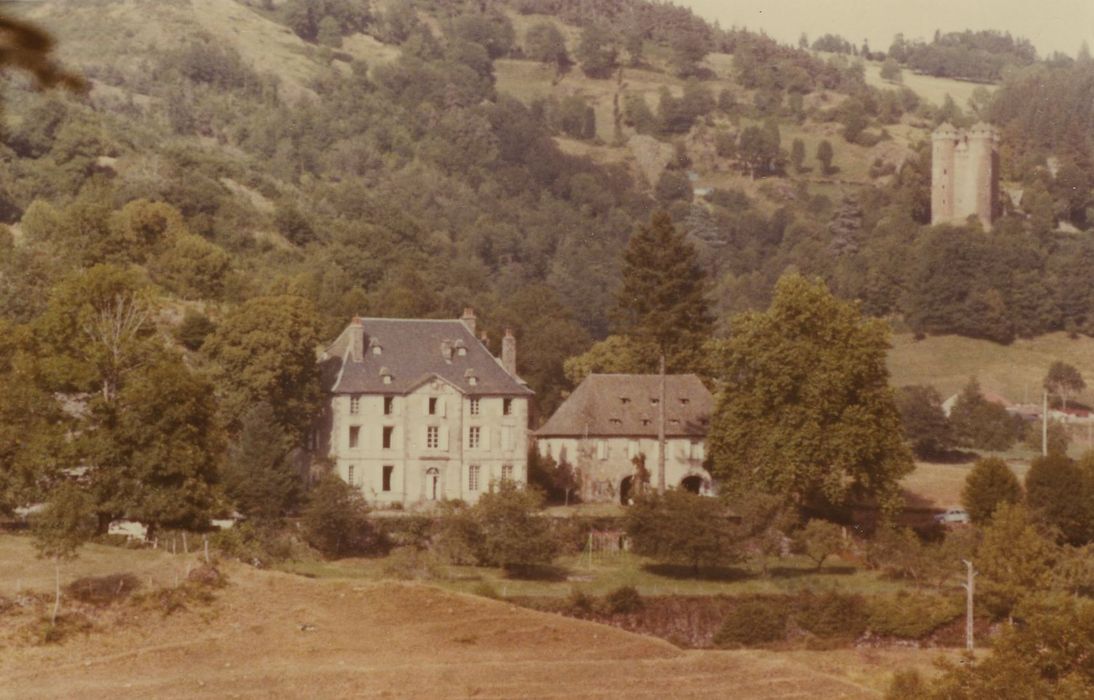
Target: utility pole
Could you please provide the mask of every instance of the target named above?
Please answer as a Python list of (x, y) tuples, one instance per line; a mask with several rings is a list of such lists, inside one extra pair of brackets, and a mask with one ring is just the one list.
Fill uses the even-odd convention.
[(1046, 389), (1043, 393), (1042, 428), (1042, 456), (1047, 456), (1048, 452), (1047, 446), (1048, 428), (1048, 393)]
[(665, 357), (663, 352), (660, 357), (659, 384), (659, 398), (658, 441), (659, 445), (658, 454), (658, 492), (663, 495), (666, 490), (666, 434), (665, 429), (666, 395)]
[(970, 652), (974, 652), (974, 608), (975, 578), (977, 574), (974, 569), (972, 560), (962, 560), (967, 568), (967, 579), (966, 583), (961, 585), (966, 589), (967, 594), (966, 601), (966, 649)]

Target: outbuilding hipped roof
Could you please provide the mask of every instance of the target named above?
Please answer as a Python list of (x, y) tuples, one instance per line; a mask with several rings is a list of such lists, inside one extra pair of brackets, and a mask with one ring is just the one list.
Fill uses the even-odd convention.
[[(533, 393), (519, 378), (511, 375), (461, 320), (360, 318), (354, 320), (325, 351), (323, 361), (329, 390), (334, 393), (404, 394), (435, 378), (441, 378), (465, 394), (526, 396)], [(364, 333), (355, 359), (353, 333)]]
[[(656, 437), (658, 433), (660, 376), (632, 374), (592, 374), (587, 377), (557, 410), (544, 426), (535, 432), (538, 437)], [(696, 375), (666, 375), (665, 433), (667, 437), (706, 437), (713, 408), (713, 397)]]

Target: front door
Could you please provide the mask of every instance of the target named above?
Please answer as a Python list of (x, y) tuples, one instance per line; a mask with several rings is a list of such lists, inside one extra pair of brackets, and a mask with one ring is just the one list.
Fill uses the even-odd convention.
[(429, 468), (426, 473), (426, 483), (428, 498), (434, 501), (438, 500), (439, 494), (439, 471), (435, 468)]

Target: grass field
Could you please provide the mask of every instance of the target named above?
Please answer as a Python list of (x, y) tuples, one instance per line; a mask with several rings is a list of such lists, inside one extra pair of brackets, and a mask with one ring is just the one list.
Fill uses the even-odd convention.
[[(1071, 339), (1064, 333), (1053, 333), (1033, 339), (1020, 339), (1006, 346), (987, 341), (951, 336), (929, 337), (917, 342), (911, 334), (896, 334), (888, 359), (893, 385), (930, 384), (945, 397), (957, 392), (973, 377), (977, 377), (983, 389), (999, 393), (1013, 402), (1040, 401), (1042, 381), (1051, 363), (1056, 360), (1064, 361), (1077, 367), (1090, 384), (1094, 385), (1094, 339), (1086, 337)], [(1094, 403), (1094, 393), (1089, 389), (1078, 397), (1083, 402)]]
[[(423, 585), (352, 580), (315, 580), (236, 565), (227, 567), (230, 582), (207, 610), (141, 617), (49, 646), (8, 645), (0, 648), (0, 698), (288, 698), (292, 697), (661, 698), (880, 698), (894, 667), (928, 667), (937, 650), (843, 650), (826, 652), (684, 651), (658, 639)], [(36, 560), (26, 538), (0, 535), (0, 569), (7, 586), (18, 568), (27, 580), (49, 575), (50, 564)], [(116, 551), (115, 571), (144, 567), (170, 572), (174, 566), (162, 553)], [(95, 550), (95, 556), (73, 562), (70, 574), (99, 568), (110, 553)]]
[[(447, 590), (471, 593), (488, 589), (500, 596), (566, 597), (576, 589), (594, 595), (602, 595), (622, 586), (634, 586), (642, 595), (790, 594), (805, 590), (819, 591), (830, 590), (867, 594), (907, 590), (903, 584), (887, 580), (848, 561), (830, 557), (819, 572), (808, 559), (795, 556), (769, 560), (771, 575), (762, 577), (757, 566), (750, 562), (703, 573), (698, 579), (685, 567), (662, 567), (634, 554), (622, 553), (613, 555), (596, 555), (591, 559), (586, 555), (560, 557), (551, 576), (540, 579), (514, 579), (505, 577), (498, 568), (445, 566), (442, 575), (431, 582)], [(389, 559), (346, 559), (333, 562), (301, 562), (285, 565), (285, 570), (314, 577), (382, 580), (389, 563)]]
[(963, 109), (967, 108), (968, 102), (976, 88), (983, 87), (991, 92), (997, 89), (996, 85), (976, 83), (936, 77), (914, 73), (906, 69), (902, 71), (902, 83), (896, 84), (883, 80), (880, 75), (881, 63), (866, 62), (866, 84), (885, 89), (895, 89), (902, 85), (911, 89), (924, 99), (936, 105), (941, 105), (947, 95), (951, 96), (957, 105)]

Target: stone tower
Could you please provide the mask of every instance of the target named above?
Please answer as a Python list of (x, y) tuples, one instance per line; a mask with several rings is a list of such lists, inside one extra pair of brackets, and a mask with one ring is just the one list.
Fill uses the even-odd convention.
[(942, 124), (932, 135), (932, 172), (931, 223), (965, 223), (969, 216), (977, 216), (985, 228), (990, 228), (997, 213), (998, 191), (998, 134), (992, 126), (980, 122), (967, 131), (958, 130), (949, 123)]

